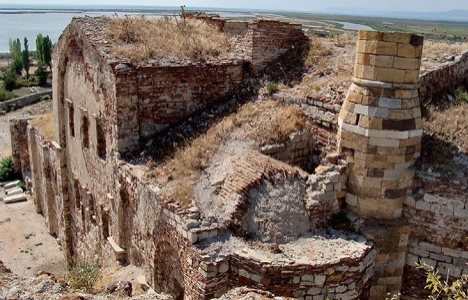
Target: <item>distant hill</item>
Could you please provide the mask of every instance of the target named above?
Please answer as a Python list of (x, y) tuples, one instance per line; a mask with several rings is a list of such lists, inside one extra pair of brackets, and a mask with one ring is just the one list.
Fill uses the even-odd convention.
[(387, 11), (372, 10), (368, 10), (360, 8), (330, 8), (321, 12), (325, 13), (350, 15), (373, 16), (381, 17), (400, 18), (410, 19), (431, 20), (443, 21), (460, 22), (468, 22), (468, 10), (452, 10), (437, 12), (420, 12), (398, 11), (389, 12)]

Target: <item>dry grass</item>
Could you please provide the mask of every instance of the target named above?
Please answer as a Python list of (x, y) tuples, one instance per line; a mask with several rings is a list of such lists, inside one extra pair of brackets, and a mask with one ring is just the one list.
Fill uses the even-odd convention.
[(463, 51), (468, 49), (468, 43), (452, 43), (437, 41), (429, 41), (424, 41), (422, 57), (422, 70), (427, 69), (431, 69), (435, 67), (439, 67), (440, 64), (452, 59)]
[(143, 16), (139, 17), (134, 17), (126, 16), (125, 18), (109, 17), (109, 24), (106, 30), (106, 37), (115, 45), (110, 55), (112, 57), (127, 57), (133, 61), (140, 61), (150, 58), (189, 59), (206, 60), (210, 58), (226, 54), (231, 48), (231, 44), (229, 38), (215, 28), (202, 21), (194, 19), (179, 19), (166, 17), (161, 19), (149, 19)]
[(260, 140), (258, 140), (259, 144), (262, 145), (270, 144), (280, 142), (286, 142), (288, 139), (290, 134), (302, 130), (306, 124), (305, 119), (305, 115), (303, 111), (294, 106), (283, 106), (273, 117), (270, 124), (264, 128), (259, 133)]
[(52, 140), (54, 137), (54, 119), (52, 114), (48, 114), (48, 115), (41, 116), (32, 120), (31, 122), (31, 126), (35, 127), (42, 134), (44, 138), (48, 140)]
[(245, 104), (235, 113), (228, 116), (213, 126), (204, 134), (191, 141), (189, 145), (178, 150), (173, 157), (166, 160), (162, 165), (166, 176), (175, 183), (171, 196), (179, 200), (182, 205), (186, 206), (190, 205), (193, 198), (193, 187), (201, 171), (209, 166), (212, 158), (218, 150), (220, 145), (226, 141), (230, 136), (234, 129), (242, 127), (248, 137), (252, 138), (259, 144), (273, 143), (283, 141), (288, 138), (290, 133), (301, 130), (305, 127), (304, 115), (300, 110), (292, 106), (285, 106), (277, 101), (261, 101), (257, 103), (249, 103)]

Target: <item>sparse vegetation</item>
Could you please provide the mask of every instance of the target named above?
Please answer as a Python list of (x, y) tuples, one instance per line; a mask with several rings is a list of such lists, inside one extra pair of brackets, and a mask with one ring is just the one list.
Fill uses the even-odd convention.
[(426, 276), (426, 284), (425, 289), (430, 290), (432, 295), (429, 296), (429, 299), (433, 300), (440, 299), (455, 300), (459, 300), (468, 299), (468, 275), (463, 275), (459, 278), (455, 280), (450, 281), (448, 277), (444, 280), (439, 273), (435, 268), (425, 263), (421, 263), (416, 265), (419, 269), (425, 270)]
[(4, 158), (0, 161), (0, 181), (7, 181), (15, 178), (15, 174), (12, 156), (9, 156)]
[(271, 82), (270, 82), (266, 84), (266, 88), (268, 93), (271, 95), (277, 92), (278, 90), (278, 84)]
[(108, 19), (109, 24), (106, 31), (107, 38), (116, 44), (111, 53), (111, 57), (127, 57), (133, 61), (139, 61), (151, 58), (188, 59), (207, 60), (207, 59), (225, 54), (230, 50), (231, 44), (229, 38), (215, 28), (202, 21), (194, 19), (186, 18), (179, 19), (167, 17), (160, 19), (149, 19), (144, 16), (138, 17), (134, 17), (126, 16), (125, 18), (113, 17)]
[(50, 140), (53, 139), (54, 135), (54, 119), (52, 114), (47, 115), (36, 118), (31, 121), (31, 125), (39, 130), (45, 138)]
[[(200, 171), (209, 166), (212, 158), (217, 151), (220, 145), (228, 138), (235, 128), (242, 127), (248, 137), (254, 140), (257, 145), (280, 142), (288, 138), (290, 133), (302, 130), (305, 126), (304, 114), (294, 106), (285, 105), (277, 101), (272, 101), (268, 100), (255, 103), (250, 102), (243, 105), (237, 112), (226, 117), (216, 124), (210, 127), (205, 134), (201, 135), (188, 143), (185, 147), (181, 147), (175, 152), (174, 156), (167, 159), (161, 166), (164, 171), (168, 180), (177, 182), (176, 187), (171, 196), (177, 199), (184, 205), (189, 205), (193, 197), (193, 186)], [(154, 161), (150, 160), (148, 167), (155, 167)], [(156, 176), (150, 172), (147, 176)]]
[(68, 279), (71, 287), (75, 289), (85, 288), (85, 289), (89, 290), (100, 280), (101, 276), (100, 269), (98, 265), (91, 262), (81, 261), (77, 261), (72, 268), (68, 274)]

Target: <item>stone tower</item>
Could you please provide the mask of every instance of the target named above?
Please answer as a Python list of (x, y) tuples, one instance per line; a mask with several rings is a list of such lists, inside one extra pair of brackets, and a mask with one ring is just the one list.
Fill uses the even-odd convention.
[(410, 229), (401, 218), (403, 203), (413, 184), (414, 173), (413, 165), (421, 150), (422, 123), (418, 95), (418, 82), (423, 40), (421, 36), (405, 33), (388, 33), (369, 31), (359, 31), (353, 81), (339, 114), (338, 145), (339, 151), (346, 154), (350, 171), (347, 187), (346, 201), (348, 209), (364, 219), (359, 230), (367, 239), (374, 241), (377, 253), (369, 299), (385, 299), (388, 293), (399, 293), (401, 288)]
[(339, 151), (347, 154), (350, 165), (350, 174), (346, 199), (348, 209), (360, 216), (391, 219), (400, 217), (404, 200), (410, 187), (412, 186), (414, 173), (412, 167), (421, 150), (422, 123), (418, 95), (418, 80), (423, 41), (423, 37), (407, 33), (388, 33), (372, 31), (359, 31), (353, 81), (341, 109), (338, 121), (339, 125), (338, 135)]

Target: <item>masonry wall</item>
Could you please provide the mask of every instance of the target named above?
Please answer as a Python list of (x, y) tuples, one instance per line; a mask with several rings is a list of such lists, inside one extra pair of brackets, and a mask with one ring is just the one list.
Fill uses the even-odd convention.
[(255, 73), (262, 69), (267, 63), (272, 61), (278, 57), (279, 55), (291, 50), (291, 47), (302, 41), (308, 40), (302, 31), (302, 26), (298, 24), (293, 24), (270, 20), (260, 20), (248, 25), (252, 32), (252, 69)]
[(14, 165), (15, 172), (22, 175), (24, 180), (26, 180), (26, 178), (31, 176), (30, 160), (28, 144), (28, 121), (32, 118), (19, 118), (15, 119), (10, 119), (10, 131), (11, 141), (12, 157)]
[(468, 203), (466, 198), (461, 195), (448, 197), (430, 193), (422, 190), (420, 194), (409, 196), (405, 202), (405, 215), (411, 227), (411, 232), (406, 261), (403, 292), (404, 296), (420, 298), (428, 292), (412, 288), (416, 285), (422, 286), (426, 277), (422, 270), (417, 270), (415, 264), (423, 262), (437, 269), (443, 277), (448, 276), (455, 279), (468, 273), (468, 242), (467, 238), (468, 234)]
[(44, 91), (46, 92), (41, 92), (32, 94), (1, 102), (0, 103), (0, 111), (8, 111), (13, 110), (27, 106), (35, 103), (41, 101), (41, 97), (47, 96), (51, 97), (53, 92), (49, 91)]
[(420, 75), (419, 81), (420, 85), (419, 90), (419, 98), (423, 101), (429, 100), (434, 96), (439, 95), (439, 96), (452, 91), (459, 86), (464, 84), (468, 84), (468, 50), (465, 50), (459, 55), (455, 57), (452, 61), (444, 63), (444, 64), (436, 69), (427, 71)]

